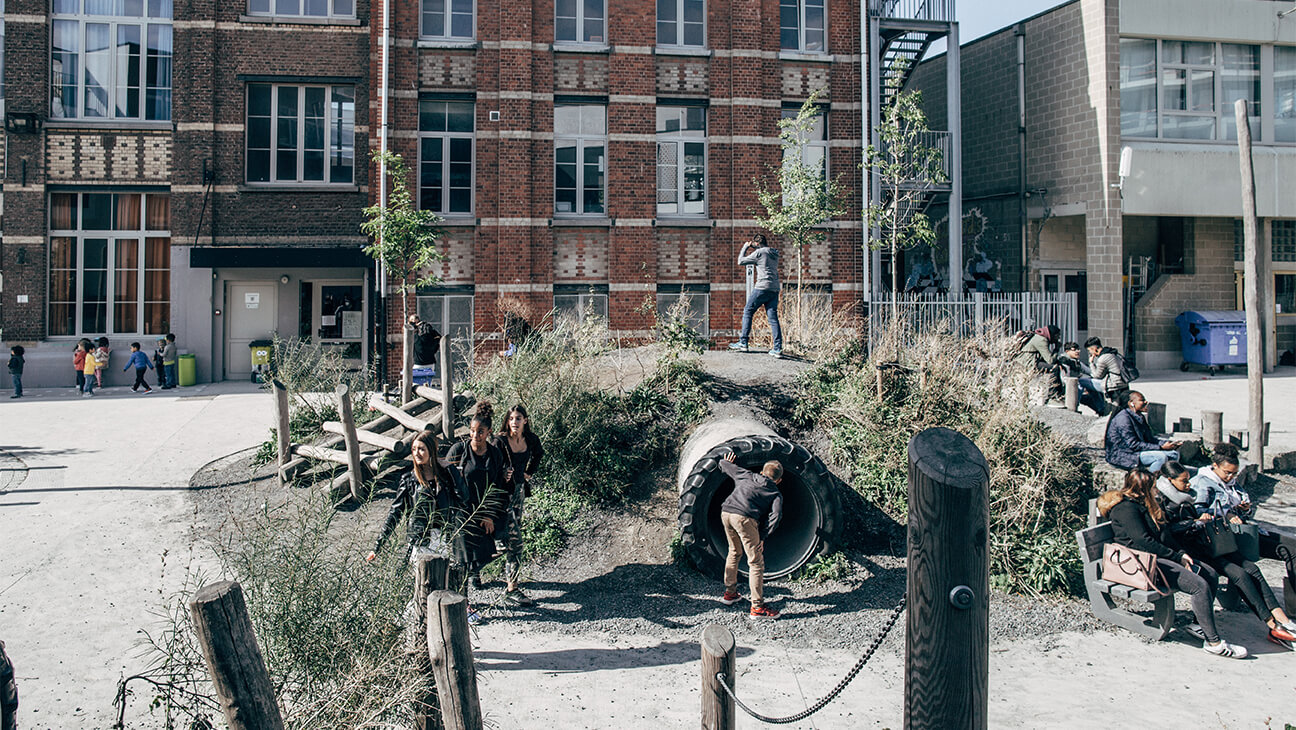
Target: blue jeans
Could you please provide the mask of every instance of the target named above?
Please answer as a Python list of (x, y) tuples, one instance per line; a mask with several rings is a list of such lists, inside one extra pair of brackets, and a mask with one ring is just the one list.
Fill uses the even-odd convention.
[(745, 345), (749, 338), (753, 316), (756, 310), (764, 305), (770, 326), (773, 339), (773, 349), (781, 351), (783, 343), (777, 309), (778, 307), (779, 292), (775, 290), (754, 289), (751, 293), (744, 308), (741, 333), (738, 341)]
[(96, 382), (96, 380), (93, 374), (85, 374), (84, 381), (83, 392), (91, 394), (93, 393)]
[(11, 376), (13, 383), (14, 391), (16, 396), (23, 396), (22, 381), (22, 374), (13, 372), (11, 370)]
[(1080, 391), (1079, 398), (1080, 402), (1096, 412), (1099, 416), (1106, 415), (1107, 407), (1103, 392), (1103, 386), (1093, 378), (1081, 377), (1078, 381)]
[(1148, 471), (1155, 473), (1159, 471), (1164, 463), (1168, 461), (1179, 461), (1180, 455), (1177, 450), (1142, 451), (1137, 455), (1141, 464), (1147, 467)]
[(166, 383), (163, 387), (174, 388), (178, 386), (177, 363), (170, 363), (164, 365)]

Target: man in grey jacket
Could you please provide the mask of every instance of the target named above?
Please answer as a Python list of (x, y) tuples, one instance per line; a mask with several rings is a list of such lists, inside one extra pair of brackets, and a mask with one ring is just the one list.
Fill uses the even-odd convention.
[(724, 572), (725, 592), (720, 601), (726, 605), (732, 605), (741, 599), (737, 589), (738, 566), (744, 552), (748, 560), (751, 603), (750, 616), (757, 618), (779, 618), (779, 612), (764, 605), (763, 594), (764, 559), (763, 554), (764, 542), (778, 526), (781, 519), (783, 499), (778, 486), (783, 477), (783, 467), (779, 461), (767, 461), (759, 474), (735, 465), (735, 453), (729, 451), (719, 463), (721, 470), (734, 481), (734, 490), (721, 504), (721, 520), (726, 532), (728, 551)]
[[(748, 343), (753, 316), (757, 309), (764, 305), (771, 330), (773, 345), (769, 355), (781, 358), (783, 344), (780, 324), (778, 318), (778, 305), (780, 286), (778, 273), (779, 251), (768, 245), (763, 234), (756, 234), (741, 247), (737, 265), (754, 265), (756, 270), (756, 281), (744, 307), (741, 333), (738, 341), (730, 345), (730, 349), (744, 352), (748, 350)], [(756, 247), (748, 254), (748, 248)]]

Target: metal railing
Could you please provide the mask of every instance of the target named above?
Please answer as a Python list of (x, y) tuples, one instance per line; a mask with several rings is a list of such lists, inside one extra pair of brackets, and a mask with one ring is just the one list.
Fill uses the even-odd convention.
[[(936, 150), (939, 154), (940, 168), (945, 178), (941, 181), (934, 183), (930, 181), (908, 180), (902, 182), (911, 184), (920, 182), (924, 183), (924, 187), (939, 187), (948, 186), (952, 173), (952, 133), (948, 131), (927, 131), (918, 134), (913, 142), (916, 147), (924, 147)], [(888, 148), (884, 142), (879, 145), (879, 149), (883, 156), (887, 154)]]
[(1062, 341), (1076, 341), (1078, 319), (1077, 298), (1075, 293), (991, 293), (973, 292), (964, 294), (883, 294), (868, 301), (869, 329), (870, 340), (874, 339), (896, 319), (913, 333), (948, 333), (966, 337), (972, 337), (991, 331), (1010, 333), (1020, 330), (1032, 330), (1052, 324), (1060, 328)]
[(954, 20), (954, 0), (870, 0), (870, 12), (876, 17), (947, 22)]

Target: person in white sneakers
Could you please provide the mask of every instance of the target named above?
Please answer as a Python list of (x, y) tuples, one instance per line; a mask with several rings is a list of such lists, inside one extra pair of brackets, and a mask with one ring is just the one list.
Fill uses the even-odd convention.
[(764, 604), (763, 588), (764, 570), (763, 548), (765, 540), (778, 527), (782, 514), (783, 498), (778, 486), (783, 477), (783, 467), (779, 461), (767, 461), (759, 474), (735, 465), (736, 455), (731, 451), (719, 463), (721, 470), (734, 481), (734, 490), (721, 506), (721, 520), (726, 532), (728, 552), (724, 573), (725, 591), (721, 598), (722, 604), (732, 605), (741, 599), (737, 589), (738, 566), (744, 552), (748, 561), (751, 598), (750, 616), (757, 618), (778, 618), (780, 613)]
[[(761, 306), (765, 307), (773, 341), (769, 355), (781, 358), (783, 341), (778, 316), (778, 306), (780, 287), (778, 271), (779, 251), (768, 245), (764, 234), (757, 234), (744, 243), (739, 251), (738, 266), (754, 265), (756, 272), (756, 281), (744, 307), (741, 333), (737, 342), (730, 345), (730, 349), (744, 352), (748, 350), (748, 342), (754, 314)], [(748, 249), (754, 246), (753, 250), (748, 254)]]

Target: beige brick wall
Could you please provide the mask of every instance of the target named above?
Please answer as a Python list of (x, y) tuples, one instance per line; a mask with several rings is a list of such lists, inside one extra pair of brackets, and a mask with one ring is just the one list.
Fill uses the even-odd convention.
[(1030, 253), (1032, 288), (1038, 288), (1038, 270), (1045, 268), (1075, 268), (1084, 269), (1086, 265), (1085, 217), (1077, 215), (1051, 218), (1042, 224), (1038, 219), (1031, 222), (1031, 230), (1033, 238), (1038, 238), (1038, 244), (1033, 244)]
[[(1210, 311), (1235, 309), (1232, 219), (1214, 218), (1197, 218), (1189, 222), (1187, 233), (1193, 256), (1194, 274), (1161, 276), (1135, 306), (1135, 344), (1142, 366), (1177, 367), (1180, 339), (1174, 320), (1181, 312), (1188, 310)], [(1140, 220), (1130, 216), (1126, 221), (1139, 220), (1136, 225), (1145, 225), (1146, 221), (1156, 222), (1154, 218)]]
[(555, 233), (554, 264), (554, 283), (606, 283), (608, 279), (608, 235), (606, 231), (581, 231)]

